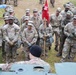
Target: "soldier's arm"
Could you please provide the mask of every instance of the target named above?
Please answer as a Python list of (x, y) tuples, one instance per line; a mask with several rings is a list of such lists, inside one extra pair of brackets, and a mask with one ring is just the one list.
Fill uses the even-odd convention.
[(38, 36), (37, 31), (35, 31), (34, 37), (31, 43), (32, 44), (36, 43)]
[(22, 33), (22, 41), (25, 43), (29, 44), (29, 43), (26, 38), (26, 29), (24, 29), (24, 31)]
[(64, 33), (67, 37), (71, 34), (68, 32), (68, 23), (64, 28)]
[(49, 38), (50, 37), (51, 37), (53, 33), (52, 27), (50, 25), (49, 33), (47, 34)]
[(9, 43), (10, 41), (7, 35), (7, 30), (5, 29), (3, 29), (3, 35), (6, 41)]
[(20, 29), (18, 25), (18, 28), (15, 29), (15, 36), (12, 42), (13, 42), (13, 43), (17, 41), (19, 37)]

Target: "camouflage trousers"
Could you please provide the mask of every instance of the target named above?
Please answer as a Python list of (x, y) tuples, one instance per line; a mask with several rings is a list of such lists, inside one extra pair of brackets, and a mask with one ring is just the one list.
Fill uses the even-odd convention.
[(58, 51), (59, 49), (60, 40), (60, 36), (59, 27), (57, 28), (53, 28), (53, 36), (55, 33), (55, 50)]
[(10, 46), (6, 41), (5, 43), (5, 47), (6, 57), (6, 62), (8, 63), (17, 61), (16, 60), (17, 51), (16, 53), (17, 50), (17, 43), (16, 43), (12, 46)]
[[(29, 60), (29, 50), (30, 46), (29, 48), (28, 44), (24, 43), (23, 50), (25, 54), (25, 60)], [(34, 44), (33, 43), (33, 45), (34, 45)]]
[(25, 54), (25, 60), (29, 60), (29, 46), (25, 43), (24, 42), (23, 50)]
[(64, 45), (64, 47), (62, 53), (62, 62), (67, 61), (73, 61), (75, 57), (76, 53), (76, 40), (70, 40), (70, 41), (66, 39)]
[[(51, 47), (50, 39), (47, 39), (46, 41), (42, 39), (40, 39), (39, 45), (43, 50), (42, 55), (46, 55), (47, 57), (48, 55), (49, 47)], [(44, 54), (44, 50), (45, 50), (45, 54)], [(45, 43), (45, 44), (44, 45), (44, 43)], [(45, 46), (45, 49), (44, 48)]]

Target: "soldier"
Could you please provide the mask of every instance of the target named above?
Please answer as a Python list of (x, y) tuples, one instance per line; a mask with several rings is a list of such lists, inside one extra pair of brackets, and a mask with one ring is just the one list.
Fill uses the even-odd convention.
[[(40, 43), (39, 44), (42, 48), (43, 49), (47, 52), (43, 55), (45, 55), (47, 56), (48, 55), (48, 51), (51, 46), (53, 41), (52, 34), (52, 28), (50, 24), (48, 23), (46, 19), (44, 19), (43, 22), (44, 23), (40, 25), (39, 30)], [(42, 47), (47, 47), (45, 49)], [(44, 43), (45, 41), (45, 45)]]
[(52, 5), (52, 7), (54, 7), (55, 1), (56, 0), (50, 0), (50, 2)]
[(9, 11), (9, 15), (10, 15), (14, 16), (14, 23), (18, 25), (19, 26), (20, 26), (20, 22), (19, 21), (15, 16), (15, 15), (14, 10), (10, 8)]
[[(29, 64), (34, 65), (47, 66), (49, 68), (47, 69), (49, 73), (50, 71), (51, 73), (51, 69), (49, 64), (43, 60), (41, 59), (40, 58), (42, 51), (41, 47), (37, 46), (39, 45), (34, 45), (30, 48), (29, 53), (30, 60), (28, 61), (23, 61), (15, 62), (14, 64), (24, 64), (25, 65), (26, 64), (31, 65)], [(12, 64), (0, 64), (0, 68), (2, 68), (2, 70), (6, 70), (4, 71), (10, 70), (12, 65), (13, 65), (13, 62)]]
[(63, 20), (67, 17), (66, 16), (67, 11), (70, 11), (70, 5), (69, 4), (65, 4), (64, 7), (65, 9), (61, 11), (62, 18)]
[[(62, 62), (66, 61), (73, 61), (74, 58), (76, 53), (76, 15), (74, 15), (73, 22), (68, 23), (65, 27), (64, 29), (64, 33), (67, 37), (65, 41), (63, 50), (62, 55), (62, 59), (61, 60)], [(68, 60), (68, 57), (70, 51), (70, 59)]]
[(21, 18), (21, 23), (22, 25), (25, 21), (24, 20), (26, 16), (28, 16), (30, 20), (30, 9), (26, 9), (25, 15)]
[(2, 39), (1, 37), (2, 43), (1, 41), (2, 49), (2, 56), (4, 59), (4, 61), (6, 57), (5, 46), (5, 40), (3, 36), (3, 27), (10, 22), (7, 20), (9, 20), (7, 15), (6, 17), (5, 15), (4, 20), (5, 24), (1, 27), (1, 35)]
[(21, 26), (21, 31), (22, 33), (24, 29), (27, 28), (28, 23), (29, 19), (29, 17), (27, 16), (25, 16), (24, 22)]
[(59, 42), (60, 38), (59, 40), (60, 36), (60, 29), (62, 17), (62, 15), (60, 15), (61, 10), (60, 6), (58, 9), (57, 7), (56, 14), (52, 14), (51, 17), (51, 19), (50, 19), (53, 30), (53, 34), (55, 34), (55, 50), (58, 51), (59, 50), (59, 46), (60, 40)]
[(72, 22), (72, 12), (70, 11), (68, 11), (66, 15), (66, 17), (61, 23), (61, 29), (59, 30), (61, 30), (60, 34), (61, 32), (60, 37), (60, 44), (58, 54), (56, 56), (58, 57), (62, 55), (62, 51), (63, 47), (66, 37), (66, 35), (64, 33), (64, 28), (66, 25), (67, 24), (70, 22)]
[(17, 42), (18, 40), (20, 27), (14, 23), (14, 17), (13, 16), (9, 16), (9, 24), (6, 24), (3, 28), (3, 35), (5, 40), (5, 44), (6, 58), (6, 62), (9, 63), (12, 61), (13, 63), (16, 59), (16, 54), (17, 46)]
[(35, 44), (36, 44), (37, 39), (38, 35), (36, 31), (32, 29), (33, 25), (30, 23), (29, 22), (27, 28), (24, 29), (22, 33), (22, 40), (24, 44), (24, 49), (26, 60), (29, 60), (28, 53), (29, 55), (29, 46), (31, 46)]
[[(38, 35), (39, 33), (38, 34), (39, 29), (40, 24), (41, 26), (42, 21), (39, 15), (38, 16), (38, 11), (39, 10), (35, 9), (33, 11), (33, 16), (31, 17), (31, 21), (33, 21), (34, 27), (36, 28)], [(38, 36), (36, 44), (39, 45), (39, 36)]]
[(39, 4), (44, 4), (45, 0), (40, 0)]

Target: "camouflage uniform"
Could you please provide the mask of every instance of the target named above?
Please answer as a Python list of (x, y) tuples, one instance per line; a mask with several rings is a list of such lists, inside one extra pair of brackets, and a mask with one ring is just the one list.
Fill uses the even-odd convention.
[(28, 16), (30, 20), (30, 9), (26, 9), (25, 15), (23, 15), (21, 19), (21, 23), (22, 25), (25, 21), (26, 16)]
[(42, 21), (39, 15), (38, 16), (38, 12), (37, 9), (34, 9), (33, 12), (33, 14), (36, 13), (36, 16), (33, 15), (30, 20), (33, 21), (33, 24), (37, 31), (38, 35), (37, 41), (36, 44), (39, 45), (39, 35), (38, 30), (39, 32), (39, 26), (41, 25)]
[(76, 53), (76, 25), (75, 27), (72, 21), (71, 23), (69, 23), (65, 26), (64, 31), (64, 33), (67, 37), (65, 41), (63, 50), (62, 55), (62, 61), (68, 61), (68, 56), (70, 51), (70, 61), (73, 61), (74, 58)]
[[(39, 33), (40, 41), (39, 45), (43, 48), (41, 49), (44, 49), (44, 40), (45, 42), (45, 48), (46, 46), (45, 50), (46, 52), (45, 54), (47, 57), (49, 48), (51, 46), (53, 41), (52, 34), (53, 30), (52, 32), (52, 28), (50, 24), (49, 25), (45, 27), (44, 24), (41, 24), (39, 28)], [(47, 37), (46, 38), (46, 36), (47, 36)]]
[(66, 25), (67, 24), (70, 22), (72, 22), (72, 16), (70, 11), (68, 11), (65, 19), (63, 21), (62, 19), (60, 30), (60, 42), (59, 51), (57, 55), (57, 57), (61, 56), (62, 55), (62, 51), (63, 47), (66, 37), (66, 35), (64, 33), (64, 28)]
[(57, 17), (56, 14), (52, 14), (51, 17), (51, 23), (53, 30), (53, 34), (55, 34), (55, 50), (58, 51), (58, 49), (60, 41), (59, 42), (60, 38), (60, 27), (62, 18), (63, 17), (59, 14)]
[[(3, 35), (5, 39), (5, 44), (6, 58), (6, 62), (8, 62), (8, 63), (12, 61), (13, 62), (14, 62), (16, 58), (16, 56), (17, 52), (16, 54), (17, 47), (17, 43), (19, 34), (19, 30), (20, 30), (19, 26), (13, 23), (12, 25), (6, 24), (3, 28)], [(12, 43), (13, 42), (12, 46), (10, 43)]]
[[(22, 40), (24, 44), (24, 49), (26, 60), (30, 59), (28, 58), (29, 52), (29, 47), (36, 43), (38, 35), (36, 31), (31, 28), (31, 30), (30, 30), (27, 28), (25, 28), (22, 33)], [(28, 25), (29, 26), (33, 26), (30, 22)]]

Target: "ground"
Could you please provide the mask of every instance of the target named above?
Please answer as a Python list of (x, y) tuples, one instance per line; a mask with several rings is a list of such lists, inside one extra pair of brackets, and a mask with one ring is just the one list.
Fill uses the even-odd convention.
[[(41, 10), (42, 5), (39, 4), (39, 0), (18, 0), (18, 7), (13, 8), (15, 9), (15, 14), (19, 19), (19, 21), (24, 14), (25, 14), (25, 11), (28, 7), (30, 9), (31, 13), (32, 16), (32, 11), (34, 8), (38, 8), (36, 9)], [(59, 62), (60, 62), (60, 58), (57, 58), (56, 55), (57, 53), (54, 49), (54, 43), (52, 47), (53, 48), (49, 51), (49, 55), (47, 59), (44, 60), (46, 61), (51, 65), (52, 71), (53, 72), (55, 72), (54, 63)], [(55, 4), (55, 8), (54, 8), (50, 5), (49, 0), (48, 0), (49, 8), (49, 12), (50, 14), (55, 13), (55, 12), (57, 8), (57, 7), (61, 7), (63, 10), (63, 4), (69, 1), (70, 0), (56, 0)], [(18, 56), (18, 60), (17, 58), (18, 62), (20, 60), (24, 60), (24, 54), (20, 52), (22, 52), (22, 48), (21, 47), (18, 51), (19, 55)], [(3, 8), (0, 12), (0, 17), (2, 17), (1, 13), (2, 15), (2, 12), (4, 12)], [(0, 26), (3, 22), (2, 19), (1, 21), (0, 19)], [(1, 60), (1, 56), (0, 59)], [(0, 53), (0, 55), (1, 55), (1, 54)], [(1, 62), (3, 61), (0, 61)]]

